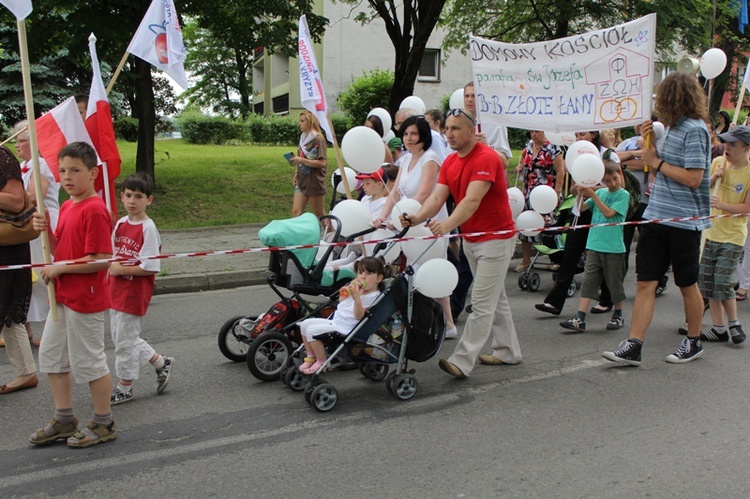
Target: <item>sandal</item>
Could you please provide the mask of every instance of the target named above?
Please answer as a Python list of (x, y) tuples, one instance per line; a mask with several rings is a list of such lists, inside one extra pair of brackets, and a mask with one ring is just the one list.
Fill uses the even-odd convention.
[(101, 425), (90, 421), (85, 428), (68, 438), (67, 445), (74, 448), (85, 448), (94, 445), (107, 442), (117, 438), (116, 427), (113, 419), (108, 425)]
[(529, 269), (530, 265), (531, 264), (525, 264), (527, 265), (521, 264), (520, 264), (514, 268), (513, 272), (515, 273), (519, 273), (524, 272)]
[(5, 346), (4, 338), (0, 338), (0, 348), (4, 348)]
[(306, 374), (306, 370), (310, 368), (316, 361), (316, 358), (306, 357), (304, 359), (304, 363), (299, 366), (299, 371)]
[[(46, 427), (38, 430), (29, 437), (29, 443), (36, 445), (44, 445), (56, 442), (57, 440), (64, 439), (71, 437), (78, 432), (78, 421), (74, 417), (71, 423), (61, 423), (53, 418)], [(54, 430), (54, 433), (48, 434), (45, 430), (51, 431)]]
[(740, 292), (738, 291), (735, 293), (736, 297), (736, 301), (745, 301), (747, 298), (747, 292)]
[[(324, 359), (322, 360), (316, 360), (316, 362), (310, 366), (305, 370), (304, 371), (300, 369), (304, 374), (308, 375), (312, 375), (316, 373), (322, 367), (326, 360)], [(327, 372), (327, 369), (323, 369), (322, 373), (323, 372)]]
[(603, 314), (607, 313), (611, 311), (613, 307), (611, 305), (607, 307), (601, 307), (600, 305), (596, 305), (591, 308), (590, 313), (595, 314)]

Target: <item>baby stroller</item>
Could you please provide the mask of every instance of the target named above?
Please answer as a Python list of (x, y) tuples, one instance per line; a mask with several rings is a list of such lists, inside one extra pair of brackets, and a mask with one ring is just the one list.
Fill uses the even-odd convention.
[[(302, 374), (299, 369), (303, 347), (298, 349), (283, 370), (282, 381), (292, 390), (304, 392), (306, 402), (319, 411), (326, 412), (334, 408), (338, 400), (338, 392), (332, 384), (320, 377), (320, 373), (345, 363), (357, 362), (361, 375), (374, 381), (385, 379), (386, 389), (399, 400), (409, 400), (415, 395), (418, 387), (414, 369), (408, 370), (408, 361), (423, 362), (433, 357), (441, 348), (445, 335), (445, 323), (440, 305), (434, 300), (414, 291), (412, 284), (412, 269), (408, 266), (405, 272), (393, 279), (390, 285), (367, 310), (364, 317), (347, 336), (333, 333), (319, 337), (326, 345), (329, 357), (318, 372), (309, 377)], [(395, 370), (389, 373), (390, 365), (395, 365)]]
[[(518, 276), (518, 285), (520, 289), (535, 292), (541, 287), (541, 275), (533, 270), (538, 269), (553, 270), (552, 279), (556, 280), (556, 266), (561, 262), (565, 246), (566, 232), (558, 230), (545, 230), (540, 233), (540, 243), (532, 245), (536, 251), (528, 268)], [(569, 194), (559, 205), (554, 213), (552, 223), (548, 224), (545, 228), (561, 227), (568, 226), (575, 201), (575, 196)], [(567, 297), (573, 297), (579, 285), (573, 279), (567, 291)], [(540, 256), (545, 256), (549, 257), (550, 265), (536, 264)], [(580, 266), (578, 273), (582, 271), (584, 267)]]
[[(327, 317), (334, 310), (339, 289), (355, 277), (354, 272), (347, 269), (326, 272), (325, 265), (339, 247), (328, 246), (320, 256), (315, 247), (302, 249), (276, 251), (270, 252), (269, 269), (272, 273), (266, 281), (280, 300), (261, 316), (235, 316), (226, 321), (219, 331), (218, 340), (219, 349), (226, 358), (235, 362), (247, 361), (249, 370), (259, 379), (266, 381), (277, 380), (285, 361), (296, 346), (301, 343), (294, 325), (305, 316)], [(293, 219), (273, 221), (259, 232), (262, 244), (272, 247), (308, 244), (317, 246), (321, 238), (321, 224), (315, 215), (307, 213)], [(331, 225), (335, 227), (334, 240), (340, 240), (340, 223), (335, 216), (328, 215), (321, 218), (333, 221)], [(326, 300), (321, 305), (307, 299), (301, 295), (325, 296)], [(347, 239), (354, 239), (375, 229), (368, 229)], [(291, 296), (285, 296), (279, 288), (291, 291)]]

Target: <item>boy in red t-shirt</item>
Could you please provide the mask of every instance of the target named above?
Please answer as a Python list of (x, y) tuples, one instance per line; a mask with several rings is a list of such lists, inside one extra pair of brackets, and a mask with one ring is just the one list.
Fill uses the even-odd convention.
[(127, 214), (117, 222), (113, 233), (114, 257), (119, 258), (132, 258), (131, 262), (113, 262), (109, 269), (109, 280), (111, 296), (111, 310), (110, 314), (111, 332), (116, 354), (115, 370), (120, 382), (111, 392), (111, 404), (116, 405), (133, 399), (132, 382), (138, 378), (140, 365), (149, 362), (155, 367), (157, 376), (157, 394), (163, 393), (169, 381), (174, 359), (160, 355), (140, 336), (145, 316), (155, 285), (155, 276), (160, 270), (160, 259), (140, 259), (144, 257), (159, 255), (161, 245), (159, 233), (154, 223), (145, 212), (153, 200), (153, 182), (148, 174), (136, 173), (127, 177), (122, 184), (121, 198)]
[[(59, 321), (54, 321), (48, 317), (39, 351), (40, 372), (47, 373), (54, 401), (54, 415), (50, 423), (30, 436), (29, 441), (36, 445), (48, 444), (65, 438), (69, 447), (85, 447), (114, 440), (117, 435), (110, 404), (111, 380), (104, 347), (104, 322), (106, 310), (110, 308), (110, 297), (106, 275), (109, 263), (69, 265), (43, 268), (40, 273), (46, 283), (55, 282)], [(112, 224), (111, 215), (104, 202), (94, 191), (94, 181), (98, 175), (97, 156), (92, 146), (83, 142), (74, 142), (64, 147), (58, 155), (60, 183), (71, 198), (60, 207), (57, 229), (53, 234), (47, 220), (38, 213), (34, 217), (34, 229), (48, 231), (51, 249), (57, 262), (103, 260), (111, 258), (112, 250), (109, 236)], [(94, 411), (93, 420), (80, 432), (73, 412), (72, 389), (73, 377), (76, 382), (89, 384)]]

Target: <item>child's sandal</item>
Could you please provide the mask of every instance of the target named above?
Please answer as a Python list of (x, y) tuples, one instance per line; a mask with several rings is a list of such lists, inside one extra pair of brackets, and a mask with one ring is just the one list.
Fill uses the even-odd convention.
[(306, 370), (316, 362), (316, 358), (306, 357), (304, 359), (304, 363), (299, 366), (299, 371), (306, 374)]
[[(300, 369), (304, 374), (308, 375), (312, 375), (316, 373), (323, 365), (325, 362), (325, 360), (317, 360), (314, 364), (310, 365), (306, 370), (302, 371), (302, 369)], [(322, 372), (326, 372), (328, 370), (324, 368)]]

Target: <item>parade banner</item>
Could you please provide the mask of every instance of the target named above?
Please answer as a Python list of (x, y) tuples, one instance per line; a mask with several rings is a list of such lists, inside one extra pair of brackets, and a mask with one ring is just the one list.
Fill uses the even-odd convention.
[(17, 20), (24, 20), (32, 11), (32, 4), (31, 0), (0, 0), (0, 2), (16, 16)]
[(300, 83), (301, 105), (316, 116), (322, 129), (325, 133), (329, 142), (333, 142), (334, 135), (327, 115), (327, 104), (320, 74), (309, 29), (305, 15), (301, 15), (299, 22), (298, 54), (300, 77)]
[(542, 42), (519, 44), (502, 43), (470, 36), (470, 52), (476, 95), (476, 108), (482, 123), (502, 125), (524, 129), (564, 132), (633, 126), (651, 117), (654, 71), (656, 14), (651, 15), (620, 25), (575, 36)]

